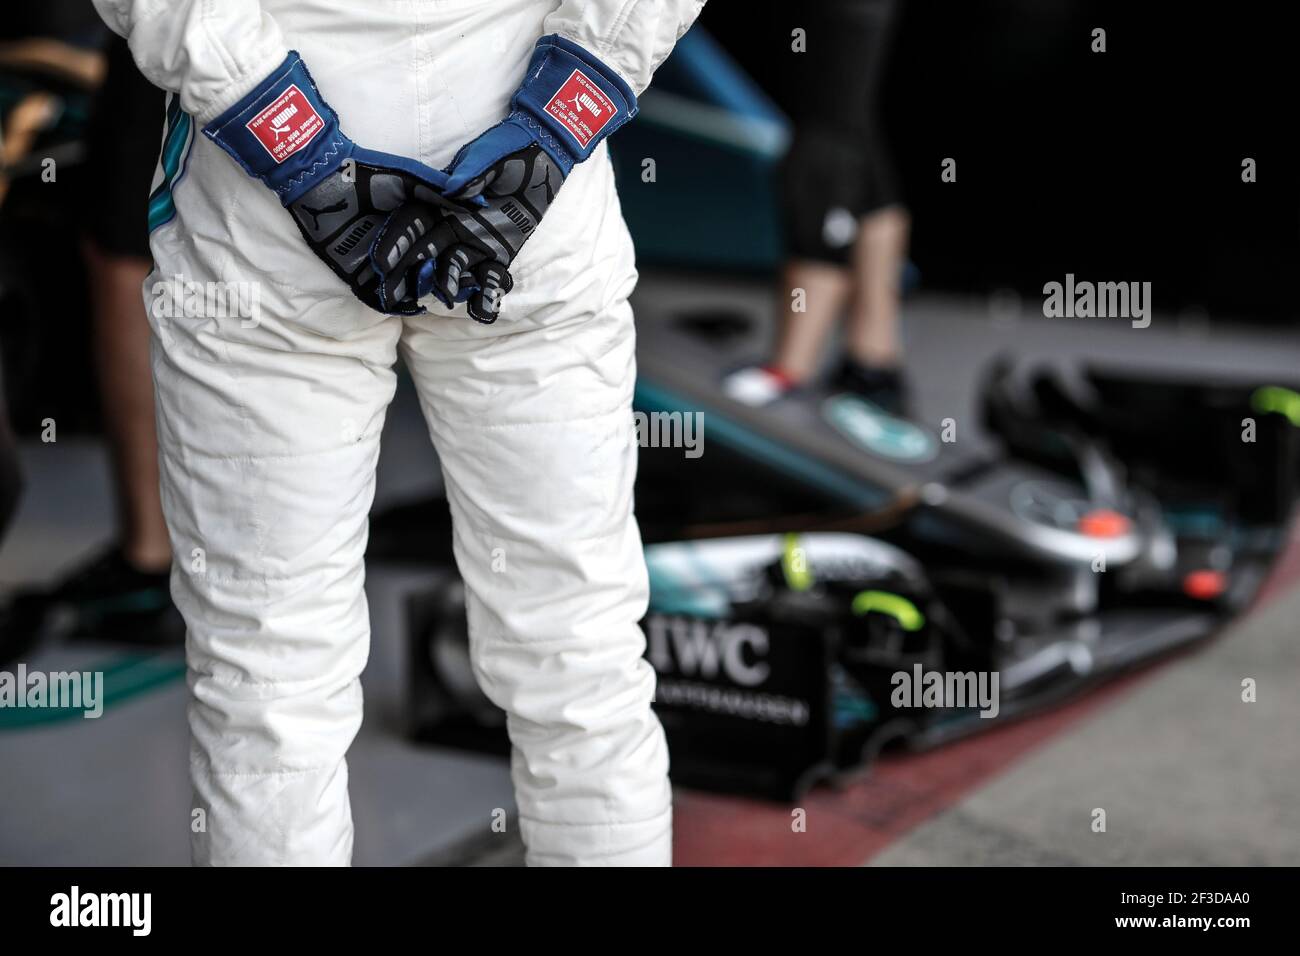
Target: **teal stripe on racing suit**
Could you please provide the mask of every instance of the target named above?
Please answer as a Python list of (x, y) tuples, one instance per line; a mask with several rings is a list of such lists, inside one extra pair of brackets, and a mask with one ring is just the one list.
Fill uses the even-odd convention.
[(169, 94), (165, 133), (159, 162), (163, 175), (162, 180), (150, 195), (148, 217), (148, 228), (150, 232), (173, 219), (176, 211), (173, 196), (175, 186), (183, 176), (186, 162), (193, 137), (193, 120), (180, 108), (179, 97)]

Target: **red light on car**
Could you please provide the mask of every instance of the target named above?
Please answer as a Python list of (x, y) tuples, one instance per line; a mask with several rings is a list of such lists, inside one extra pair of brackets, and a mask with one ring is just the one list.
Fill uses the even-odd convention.
[(1190, 572), (1183, 578), (1183, 590), (1186, 595), (1196, 600), (1211, 600), (1220, 596), (1226, 591), (1228, 582), (1227, 575), (1222, 572), (1208, 569), (1203, 569)]
[(1120, 537), (1130, 532), (1132, 524), (1129, 518), (1122, 514), (1109, 509), (1098, 509), (1088, 512), (1080, 517), (1077, 527), (1082, 534), (1097, 538), (1113, 538)]

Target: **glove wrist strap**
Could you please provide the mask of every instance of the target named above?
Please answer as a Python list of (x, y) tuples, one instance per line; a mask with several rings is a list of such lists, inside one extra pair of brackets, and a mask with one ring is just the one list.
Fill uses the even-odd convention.
[(292, 50), (280, 66), (251, 92), (206, 126), (202, 132), (234, 158), (247, 173), (261, 180), (278, 194), (286, 207), (323, 178), (338, 169), (353, 150), (353, 143), (340, 131), (337, 115), (321, 96), (298, 52)]
[(636, 95), (616, 72), (578, 44), (553, 33), (538, 41), (524, 81), (512, 99), (512, 120), (524, 123), (567, 175), (575, 164), (589, 157), (601, 141), (633, 117), (637, 111)]

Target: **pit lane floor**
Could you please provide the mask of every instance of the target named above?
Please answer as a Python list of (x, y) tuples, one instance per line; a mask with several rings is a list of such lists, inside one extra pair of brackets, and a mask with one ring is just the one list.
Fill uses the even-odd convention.
[[(888, 757), (868, 777), (841, 791), (818, 789), (805, 800), (807, 831), (791, 833), (791, 807), (677, 790), (676, 862), (686, 865), (1028, 864), (1041, 863), (1300, 863), (1300, 829), (1294, 792), (1300, 780), (1300, 653), (1297, 649), (1299, 547), (1276, 576), (1271, 600), (1209, 645), (1106, 687), (1058, 711), (926, 754)], [(100, 718), (0, 730), (0, 864), (79, 865), (182, 864), (187, 858), (188, 795), (183, 683), (174, 679), (113, 706)], [(514, 833), (493, 834), (489, 825), (494, 809), (514, 810), (504, 760), (416, 746), (402, 738), (400, 724), (403, 647), (396, 599), (424, 580), (418, 572), (371, 566), (368, 581), (374, 627), (365, 725), (350, 755), (358, 865), (518, 865), (521, 855)], [(987, 302), (918, 295), (905, 308), (905, 333), (921, 418), (932, 422), (951, 415), (969, 421), (973, 388), (982, 362), (1006, 347), (1034, 355), (1077, 355), (1213, 369), (1238, 368), (1291, 381), (1300, 367), (1300, 335), (1206, 326), (1200, 318), (1161, 316), (1142, 331), (1114, 319), (1050, 320), (1020, 314), (1009, 299)], [(0, 582), (5, 588), (46, 579), (109, 539), (111, 514), (102, 449), (92, 442), (24, 445), (28, 490), (15, 526), (0, 552)], [(379, 505), (435, 490), (438, 471), (409, 389), (403, 387), (389, 417), (380, 477)], [(669, 276), (645, 278), (638, 293), (673, 303), (766, 306), (769, 291), (751, 283), (723, 284)], [(121, 657), (121, 648), (80, 644), (40, 649), (25, 661), (31, 669), (83, 668)], [(1259, 680), (1259, 703), (1240, 703), (1240, 680)], [(1091, 832), (1092, 810), (1107, 810), (1107, 833)]]

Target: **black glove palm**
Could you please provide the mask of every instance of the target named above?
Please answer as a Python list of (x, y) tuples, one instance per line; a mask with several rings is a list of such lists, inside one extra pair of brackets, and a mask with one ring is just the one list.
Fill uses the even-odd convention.
[(448, 307), (465, 300), (470, 317), (487, 324), (496, 320), (502, 298), (514, 285), (509, 269), (520, 250), (538, 226), (564, 180), (564, 173), (543, 149), (534, 145), (506, 156), (452, 197), (462, 201), (481, 195), (487, 204), (480, 208), (450, 209), (422, 201), (405, 205), (391, 217), (376, 240), (372, 252), (373, 269), (380, 274), (380, 296), (389, 311), (409, 311), (419, 298), (432, 293)]
[(419, 310), (414, 303), (392, 303), (387, 308), (382, 301), (378, 277), (372, 269), (369, 256), (372, 241), (389, 215), (407, 203), (439, 208), (445, 200), (426, 184), (402, 172), (357, 161), (346, 164), (289, 205), (300, 232), (315, 254), (345, 282), (357, 298), (376, 311), (411, 314)]

